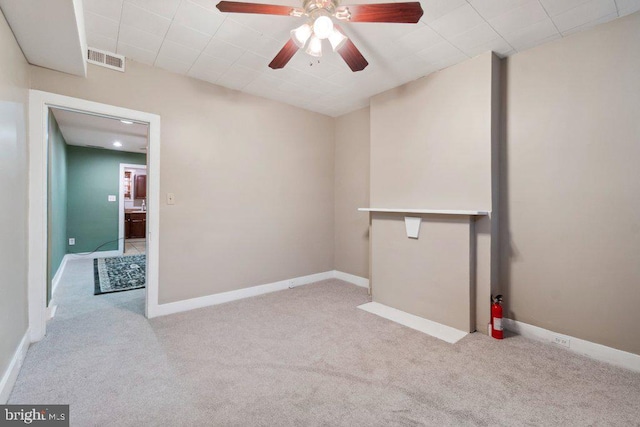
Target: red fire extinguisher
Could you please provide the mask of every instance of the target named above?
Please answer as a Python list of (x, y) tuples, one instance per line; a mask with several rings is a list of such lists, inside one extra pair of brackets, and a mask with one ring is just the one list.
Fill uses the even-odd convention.
[(492, 305), (491, 306), (491, 336), (496, 339), (503, 339), (503, 328), (502, 324), (503, 312), (503, 308), (501, 304), (503, 299), (502, 295), (498, 295), (495, 297), (491, 296)]

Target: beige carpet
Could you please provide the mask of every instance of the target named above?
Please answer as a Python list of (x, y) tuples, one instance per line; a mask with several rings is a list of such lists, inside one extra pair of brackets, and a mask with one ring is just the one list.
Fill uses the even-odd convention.
[(31, 347), (9, 403), (70, 403), (72, 426), (210, 425), (231, 426), (341, 426), (525, 425), (574, 426), (597, 425), (640, 426), (640, 374), (596, 362), (552, 346), (514, 337), (499, 341), (473, 333), (453, 346), (355, 308), (368, 300), (366, 290), (335, 280), (148, 321), (142, 316), (144, 289), (94, 297), (91, 260), (70, 261), (56, 297), (61, 305), (45, 339)]

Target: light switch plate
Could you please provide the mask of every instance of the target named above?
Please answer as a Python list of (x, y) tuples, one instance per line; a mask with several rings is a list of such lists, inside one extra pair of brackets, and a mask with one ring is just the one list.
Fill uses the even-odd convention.
[(116, 195), (108, 195), (108, 201), (111, 202), (115, 202), (116, 200)]
[(170, 205), (174, 205), (175, 203), (175, 194), (173, 193), (167, 193), (167, 204)]

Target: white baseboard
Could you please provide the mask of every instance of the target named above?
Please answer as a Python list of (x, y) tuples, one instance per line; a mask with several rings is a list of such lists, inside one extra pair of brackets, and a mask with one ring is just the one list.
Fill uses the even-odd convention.
[(65, 268), (68, 260), (69, 260), (69, 256), (68, 254), (63, 257), (63, 258), (52, 280), (52, 284), (51, 295), (52, 298), (58, 286)]
[(343, 272), (334, 270), (334, 278), (342, 280), (353, 284), (362, 287), (369, 288), (369, 279), (362, 277)]
[(28, 329), (24, 335), (15, 352), (13, 357), (10, 362), (0, 381), (0, 404), (6, 404), (12, 391), (26, 355), (28, 349), (31, 342), (29, 339), (30, 332)]
[(468, 333), (433, 321), (428, 320), (382, 304), (374, 302), (361, 304), (358, 308), (421, 332), (447, 342), (453, 344), (469, 334)]
[(47, 308), (47, 321), (51, 320), (54, 317), (57, 310), (57, 305), (53, 298), (52, 298), (49, 303), (49, 304)]
[(200, 297), (196, 298), (158, 305), (151, 310), (149, 317), (154, 317), (172, 314), (225, 303), (237, 300), (282, 290), (312, 283), (323, 280), (334, 278), (334, 271), (319, 273), (252, 287)]
[(616, 349), (574, 337), (568, 336), (525, 323), (506, 318), (502, 320), (505, 328), (524, 337), (540, 341), (551, 343), (555, 343), (555, 337), (561, 337), (569, 340), (569, 347), (562, 346), (555, 344), (559, 347), (584, 355), (593, 359), (605, 362), (634, 371), (640, 372), (640, 355)]
[(89, 254), (69, 254), (65, 255), (65, 258), (72, 259), (89, 259), (104, 258), (121, 256), (123, 254), (118, 250), (112, 250), (110, 251), (102, 251), (96, 252)]

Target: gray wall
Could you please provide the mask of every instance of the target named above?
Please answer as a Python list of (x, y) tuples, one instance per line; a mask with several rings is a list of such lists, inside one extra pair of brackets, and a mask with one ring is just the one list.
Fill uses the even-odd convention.
[(28, 65), (4, 17), (0, 11), (0, 130), (0, 198), (3, 202), (0, 211), (0, 377), (4, 374), (19, 344), (27, 329), (27, 198), (27, 156), (26, 125), (29, 79)]
[[(85, 79), (37, 67), (31, 69), (32, 88), (159, 114), (162, 120), (161, 175), (159, 300), (164, 303), (208, 295), (330, 270), (334, 264), (334, 188), (333, 177), (334, 147), (334, 122), (332, 118), (276, 102), (230, 90), (130, 61), (125, 74), (90, 65)], [(167, 192), (175, 193), (176, 205), (165, 205)]]
[[(376, 96), (371, 101), (371, 206), (385, 208), (472, 210), (491, 211), (493, 207), (492, 176), (494, 74), (495, 58), (490, 52)], [(419, 240), (408, 239), (404, 231), (404, 215), (388, 215), (372, 214), (371, 245), (371, 272), (373, 300), (410, 313), (466, 331), (475, 331), (476, 319), (475, 287), (487, 294), (490, 287), (491, 247), (491, 226), (486, 219), (477, 236), (475, 227), (470, 227), (469, 217), (451, 217), (425, 216)], [(484, 325), (478, 328), (486, 332), (487, 311), (477, 320)], [(470, 254), (475, 254), (477, 249), (478, 270), (472, 268)]]
[(502, 280), (509, 317), (547, 329), (638, 354), (640, 350), (640, 214), (640, 12), (516, 55), (505, 61), (505, 132), (506, 144), (503, 154), (501, 223), (503, 227)]
[(370, 129), (369, 108), (365, 108), (337, 118), (335, 126), (335, 161), (334, 171), (335, 193), (335, 259), (334, 264), (336, 270), (367, 278), (369, 277), (369, 218), (367, 213), (357, 212), (357, 208), (369, 206)]

